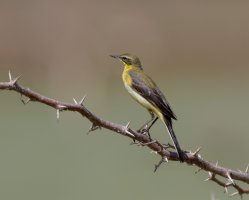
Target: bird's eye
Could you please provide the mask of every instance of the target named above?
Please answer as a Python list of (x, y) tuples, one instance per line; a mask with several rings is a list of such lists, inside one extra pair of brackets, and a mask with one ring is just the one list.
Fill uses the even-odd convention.
[(126, 57), (122, 57), (123, 60), (126, 61), (129, 59)]

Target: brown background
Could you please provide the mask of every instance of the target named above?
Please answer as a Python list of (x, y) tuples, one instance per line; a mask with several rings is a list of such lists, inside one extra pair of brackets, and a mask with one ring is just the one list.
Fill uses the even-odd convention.
[[(249, 22), (249, 2), (241, 0), (235, 1), (111, 1), (1, 1), (0, 2), (0, 80), (5, 81), (8, 77), (8, 69), (12, 71), (13, 75), (23, 75), (20, 83), (45, 95), (71, 103), (73, 97), (79, 99), (87, 93), (86, 106), (100, 116), (118, 123), (126, 124), (129, 120), (133, 128), (139, 127), (149, 116), (146, 111), (135, 103), (125, 91), (120, 78), (122, 70), (121, 64), (110, 58), (108, 54), (129, 52), (136, 54), (141, 58), (145, 71), (155, 80), (166, 95), (178, 117), (174, 126), (180, 142), (184, 148), (194, 150), (200, 146), (202, 156), (207, 159), (235, 169), (244, 169), (248, 163), (249, 97)], [(204, 172), (194, 175), (196, 168), (171, 162), (161, 167), (155, 175), (152, 166), (159, 161), (159, 157), (150, 154), (148, 149), (129, 145), (130, 140), (113, 134), (106, 130), (98, 131), (89, 136), (85, 134), (90, 126), (89, 122), (74, 113), (62, 113), (59, 123), (56, 122), (56, 111), (45, 106), (33, 102), (24, 107), (19, 100), (19, 95), (12, 92), (0, 91), (0, 199), (7, 199), (135, 199), (211, 199), (212, 192), (220, 199), (227, 198), (222, 189), (214, 184), (202, 182), (208, 175)], [(158, 122), (152, 132), (154, 137), (162, 140), (169, 141), (162, 124)]]

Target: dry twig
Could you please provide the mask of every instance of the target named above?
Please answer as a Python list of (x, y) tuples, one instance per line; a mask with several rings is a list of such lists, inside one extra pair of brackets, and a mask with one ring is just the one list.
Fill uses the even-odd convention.
[[(21, 94), (21, 101), (25, 104), (36, 101), (54, 108), (56, 112), (57, 119), (59, 119), (61, 111), (72, 111), (77, 112), (88, 119), (92, 124), (92, 125), (89, 131), (90, 132), (102, 127), (111, 130), (116, 133), (126, 136), (132, 139), (142, 146), (146, 146), (156, 153), (161, 156), (160, 162), (155, 167), (156, 171), (163, 162), (174, 161), (178, 161), (179, 159), (177, 153), (169, 150), (169, 148), (165, 147), (163, 144), (156, 140), (151, 141), (150, 137), (146, 135), (133, 130), (129, 126), (129, 122), (125, 125), (118, 124), (102, 119), (93, 113), (84, 106), (84, 101), (86, 96), (85, 95), (79, 103), (74, 98), (73, 101), (75, 103), (67, 103), (52, 99), (42, 95), (29, 89), (30, 88), (25, 88), (18, 84), (19, 77), (13, 79), (9, 71), (9, 82), (0, 82), (0, 90), (12, 90), (17, 92)], [(209, 176), (206, 180), (212, 181), (223, 187), (226, 192), (228, 187), (233, 187), (237, 191), (229, 196), (249, 194), (249, 189), (242, 189), (235, 181), (235, 180), (243, 182), (249, 184), (249, 176), (248, 172), (249, 164), (246, 168), (245, 172), (229, 169), (218, 165), (218, 163), (212, 163), (205, 160), (199, 155), (200, 149), (199, 147), (196, 151), (192, 152), (185, 151), (184, 156), (184, 162), (190, 165), (195, 165), (200, 169), (208, 172)], [(215, 177), (218, 175), (227, 179), (227, 182), (223, 182)], [(27, 97), (26, 101), (22, 99), (22, 95)]]

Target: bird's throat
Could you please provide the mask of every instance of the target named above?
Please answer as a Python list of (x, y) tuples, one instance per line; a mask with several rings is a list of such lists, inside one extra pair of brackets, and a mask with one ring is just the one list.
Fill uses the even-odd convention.
[(124, 84), (128, 84), (130, 86), (132, 84), (132, 80), (129, 73), (132, 69), (132, 66), (130, 65), (125, 65), (124, 68), (122, 75), (122, 77)]

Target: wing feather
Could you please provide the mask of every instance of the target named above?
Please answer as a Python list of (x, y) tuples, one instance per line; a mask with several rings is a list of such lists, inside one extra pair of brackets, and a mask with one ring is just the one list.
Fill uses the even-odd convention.
[(153, 105), (160, 109), (162, 111), (163, 115), (174, 119), (176, 120), (176, 116), (172, 110), (168, 102), (163, 94), (159, 89), (152, 79), (143, 73), (138, 71), (130, 71), (130, 75), (132, 79), (132, 83), (131, 87), (135, 90), (143, 97)]

